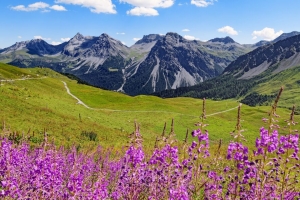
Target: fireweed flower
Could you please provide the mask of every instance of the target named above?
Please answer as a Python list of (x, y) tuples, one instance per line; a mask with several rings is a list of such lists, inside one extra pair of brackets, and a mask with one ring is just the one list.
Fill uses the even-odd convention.
[(134, 146), (130, 146), (128, 150), (126, 151), (126, 155), (127, 161), (132, 163), (134, 168), (137, 164), (143, 163), (141, 162), (144, 160), (145, 156), (143, 151), (141, 147), (135, 148)]
[(291, 157), (296, 159), (299, 160), (298, 154), (299, 150), (299, 146), (298, 143), (299, 139), (299, 135), (297, 134), (294, 135), (292, 134), (284, 136), (282, 136), (280, 137), (279, 144), (280, 147), (277, 153), (279, 154), (283, 154), (284, 153), (288, 150), (294, 150), (293, 155), (292, 153)]
[(256, 145), (257, 151), (254, 152), (256, 156), (257, 155), (262, 155), (264, 154), (264, 150), (265, 148), (267, 149), (269, 153), (271, 153), (277, 150), (279, 145), (278, 135), (278, 131), (277, 130), (273, 130), (272, 134), (269, 135), (268, 130), (263, 127), (260, 130), (260, 138), (257, 138), (256, 141)]
[[(210, 156), (209, 151), (209, 135), (207, 129), (203, 134), (200, 129), (192, 131), (192, 136), (194, 137), (198, 137), (199, 146), (197, 150), (197, 151), (199, 154), (202, 153), (204, 158), (208, 157)], [(189, 147), (189, 152), (191, 152), (197, 145), (197, 144), (194, 140), (193, 142), (190, 148)]]
[(222, 192), (223, 188), (222, 184), (223, 178), (222, 176), (218, 176), (218, 174), (214, 171), (209, 171), (207, 175), (208, 179), (209, 180), (205, 183), (205, 187), (204, 190), (206, 199), (222, 199)]
[(230, 160), (235, 159), (233, 160), (238, 161), (237, 166), (238, 169), (243, 169), (246, 164), (248, 164), (248, 147), (242, 145), (242, 143), (232, 142), (231, 142), (228, 147), (227, 154), (227, 159)]

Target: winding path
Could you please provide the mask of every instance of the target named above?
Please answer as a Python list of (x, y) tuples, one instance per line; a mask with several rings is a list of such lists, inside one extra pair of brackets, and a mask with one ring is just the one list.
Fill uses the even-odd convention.
[(21, 81), (28, 80), (43, 79), (48, 77), (42, 77), (40, 78), (26, 78), (14, 79), (10, 79), (0, 80), (0, 82), (6, 82)]
[[(62, 81), (67, 92), (67, 93), (75, 99), (77, 100), (77, 104), (81, 104), (82, 105), (88, 109), (95, 110), (104, 111), (121, 112), (125, 112), (142, 113), (165, 113), (176, 114), (188, 116), (193, 117), (198, 117), (200, 116), (189, 115), (175, 112), (163, 111), (138, 111), (126, 110), (122, 110), (104, 109), (92, 108), (87, 105), (77, 97), (71, 93), (69, 88), (68, 87), (66, 82)], [(238, 106), (232, 108), (222, 111), (206, 115), (206, 117), (211, 116), (212, 116), (223, 113), (228, 112), (230, 111), (238, 108)]]

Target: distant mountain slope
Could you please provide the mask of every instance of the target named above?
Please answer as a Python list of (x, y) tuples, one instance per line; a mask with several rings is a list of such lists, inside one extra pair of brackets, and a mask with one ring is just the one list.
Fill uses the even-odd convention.
[(69, 73), (75, 75), (90, 84), (104, 88), (124, 92), (131, 95), (146, 94), (167, 89), (193, 85), (221, 74), (224, 69), (234, 60), (238, 57), (252, 50), (253, 47), (241, 45), (235, 42), (229, 37), (214, 39), (208, 42), (195, 41), (190, 41), (185, 39), (176, 33), (169, 33), (165, 35), (151, 34), (145, 36), (130, 47), (125, 46), (119, 41), (112, 38), (106, 34), (102, 34), (98, 37), (90, 36), (84, 36), (78, 33), (69, 41), (60, 45), (56, 46), (51, 45), (42, 40), (34, 40), (18, 43), (1, 51), (0, 56), (0, 61), (22, 67), (28, 67), (41, 66), (50, 68), (60, 72)]
[(281, 85), (285, 86), (288, 96), (285, 100), (285, 106), (290, 108), (289, 104), (293, 103), (297, 104), (298, 96), (300, 91), (299, 87), (300, 79), (300, 35), (296, 35), (258, 48), (246, 54), (241, 56), (231, 63), (224, 71), (222, 75), (191, 87), (184, 87), (172, 90), (168, 90), (154, 93), (154, 95), (167, 98), (171, 97), (184, 96), (199, 98), (225, 99), (232, 98), (236, 98), (249, 105), (264, 104), (274, 97)]
[(36, 39), (32, 40), (23, 42), (18, 42), (10, 47), (6, 48), (2, 50), (1, 54), (7, 54), (14, 53), (18, 51), (26, 50), (28, 54), (36, 55), (40, 56), (45, 55), (51, 55), (56, 54), (62, 51), (62, 50), (66, 44), (67, 43), (63, 43), (61, 44), (56, 46), (48, 44), (48, 43), (41, 39)]
[(282, 71), (291, 67), (296, 66), (300, 64), (300, 35), (295, 35), (297, 36), (290, 37), (283, 40), (260, 47), (249, 53), (241, 56), (230, 64), (223, 72), (225, 74), (231, 74), (242, 79), (248, 79), (260, 74), (266, 70), (271, 67), (276, 67), (275, 73)]
[(271, 42), (275, 43), (279, 41), (282, 40), (283, 40), (287, 38), (295, 36), (300, 34), (300, 32), (296, 31), (295, 31), (288, 33), (284, 33), (282, 34)]

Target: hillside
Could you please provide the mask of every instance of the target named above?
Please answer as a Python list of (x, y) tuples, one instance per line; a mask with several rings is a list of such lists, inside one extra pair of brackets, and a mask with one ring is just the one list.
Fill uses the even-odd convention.
[(270, 69), (259, 75), (251, 79), (238, 79), (231, 75), (223, 75), (192, 87), (185, 87), (174, 90), (167, 90), (153, 95), (165, 98), (180, 97), (207, 98), (218, 100), (231, 99), (233, 98), (245, 104), (253, 106), (258, 105), (269, 105), (277, 94), (279, 87), (284, 86), (284, 95), (281, 101), (281, 107), (290, 108), (294, 103), (298, 108), (299, 111), (300, 106), (298, 102), (300, 89), (299, 88), (300, 65), (277, 73), (273, 73), (277, 68)]
[[(49, 69), (39, 68), (21, 69), (4, 64), (0, 64), (1, 93), (0, 104), (1, 119), (5, 124), (6, 129), (10, 128), (11, 131), (17, 131), (21, 136), (24, 131), (24, 135), (34, 135), (31, 139), (32, 143), (40, 144), (43, 140), (43, 130), (46, 129), (49, 136), (49, 141), (53, 140), (56, 145), (64, 145), (68, 148), (74, 144), (79, 148), (94, 147), (101, 145), (106, 147), (111, 146), (118, 148), (127, 144), (129, 134), (134, 130), (133, 125), (135, 120), (140, 124), (143, 137), (145, 141), (144, 145), (146, 149), (154, 146), (155, 137), (161, 134), (165, 121), (168, 125), (167, 133), (170, 129), (171, 119), (174, 118), (174, 128), (178, 139), (182, 140), (185, 136), (187, 127), (190, 131), (195, 129), (194, 123), (198, 122), (201, 111), (202, 100), (189, 98), (163, 99), (151, 96), (141, 96), (131, 97), (120, 93), (108, 91), (80, 84), (61, 75)], [(207, 123), (211, 125), (208, 127), (212, 144), (222, 138), (226, 144), (230, 139), (230, 132), (235, 128), (237, 107), (238, 103), (234, 100), (216, 101), (207, 100), (206, 105)], [(258, 134), (257, 127), (262, 126), (261, 118), (266, 116), (266, 112), (270, 107), (252, 108), (244, 105), (242, 110), (243, 126), (249, 139), (254, 139)], [(89, 109), (77, 103), (75, 99), (69, 95), (61, 81), (65, 81), (71, 92), (90, 107), (96, 109)], [(95, 132), (97, 137), (94, 142), (85, 132)], [(284, 119), (288, 117), (288, 111), (279, 109), (279, 113)], [(30, 77), (24, 80), (8, 81), (12, 79), (24, 79), (24, 77)]]
[(249, 79), (254, 77), (258, 75), (271, 68), (276, 68), (275, 73), (282, 71), (295, 66), (300, 65), (300, 34), (295, 36), (291, 37), (281, 40), (275, 43), (273, 43), (260, 47), (251, 52), (239, 57), (234, 61), (224, 70), (223, 74), (230, 74), (235, 76), (241, 79)]

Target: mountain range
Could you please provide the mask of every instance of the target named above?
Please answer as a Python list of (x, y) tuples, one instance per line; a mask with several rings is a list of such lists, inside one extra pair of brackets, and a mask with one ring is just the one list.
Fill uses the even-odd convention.
[[(213, 78), (219, 76), (223, 73), (241, 74), (240, 78), (251, 77), (249, 74), (256, 75), (251, 70), (258, 64), (264, 63), (263, 59), (258, 59), (259, 56), (263, 57), (262, 52), (271, 47), (279, 48), (282, 44), (275, 46), (279, 42), (284, 41), (294, 35), (298, 35), (300, 32), (295, 32), (283, 34), (271, 42), (263, 41), (251, 45), (247, 44), (239, 44), (229, 37), (221, 38), (215, 38), (206, 42), (195, 40), (188, 40), (176, 33), (171, 32), (164, 35), (152, 34), (146, 35), (129, 48), (125, 45), (106, 34), (102, 34), (98, 37), (94, 36), (84, 36), (78, 33), (69, 41), (56, 46), (50, 44), (40, 39), (36, 39), (17, 43), (7, 48), (0, 50), (0, 61), (24, 68), (38, 66), (51, 68), (59, 72), (72, 74), (84, 81), (95, 86), (126, 93), (130, 95), (148, 94), (165, 90), (196, 85), (202, 82)], [(280, 58), (275, 57), (271, 64)], [(245, 60), (249, 60), (248, 65), (245, 65)], [(245, 73), (248, 69), (249, 73)], [(253, 61), (251, 59), (255, 57)]]
[(242, 45), (237, 43), (229, 37), (223, 38), (218, 38), (205, 42), (193, 40), (187, 40), (178, 34), (170, 32), (165, 35), (151, 34), (145, 36), (129, 48), (125, 45), (106, 34), (102, 34), (98, 37), (88, 36), (84, 36), (78, 33), (69, 41), (56, 46), (51, 45), (40, 39), (36, 39), (17, 43), (7, 48), (0, 50), (0, 61), (24, 68), (38, 66), (51, 68), (57, 71), (72, 74), (87, 82), (92, 85), (112, 90), (120, 91), (130, 95), (145, 94), (149, 94), (154, 92), (186, 86), (191, 86), (220, 75), (227, 66), (234, 60), (240, 56), (254, 49), (256, 46)]

